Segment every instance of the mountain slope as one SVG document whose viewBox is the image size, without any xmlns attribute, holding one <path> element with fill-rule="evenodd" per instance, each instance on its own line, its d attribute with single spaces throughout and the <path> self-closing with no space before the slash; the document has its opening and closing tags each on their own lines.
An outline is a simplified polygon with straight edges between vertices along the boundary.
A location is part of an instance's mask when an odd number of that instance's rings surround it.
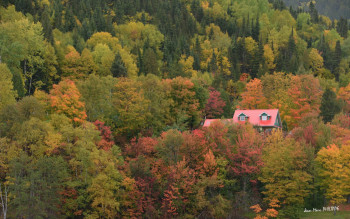
<svg viewBox="0 0 350 219">
<path fill-rule="evenodd" d="M 338 19 L 341 17 L 348 19 L 350 19 L 350 0 L 316 0 L 315 3 L 316 8 L 319 12 L 319 13 L 327 16 L 333 19 Z M 293 6 L 294 8 L 299 6 L 307 9 L 308 0 L 283 0 L 286 4 L 288 6 Z"/>
</svg>

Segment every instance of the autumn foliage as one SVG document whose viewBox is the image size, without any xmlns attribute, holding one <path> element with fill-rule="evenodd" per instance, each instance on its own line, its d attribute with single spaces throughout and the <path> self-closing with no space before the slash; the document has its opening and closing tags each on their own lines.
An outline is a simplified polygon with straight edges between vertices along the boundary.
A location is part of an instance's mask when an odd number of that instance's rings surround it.
<svg viewBox="0 0 350 219">
<path fill-rule="evenodd" d="M 327 11 L 317 12 L 326 0 L 311 1 L 297 8 L 287 8 L 281 0 L 204 1 L 200 0 L 123 0 L 113 1 L 5 0 L 0 3 L 0 218 L 235 218 L 252 217 L 256 219 L 281 218 L 303 218 L 303 209 L 343 205 L 350 197 L 350 44 L 348 12 L 345 18 L 325 17 Z M 237 118 L 232 119 L 236 109 L 278 109 L 283 128 L 251 125 L 253 119 L 245 118 L 246 122 L 235 123 Z M 338 0 L 333 3 L 346 12 L 345 0 Z M 274 119 L 261 113 L 261 121 Z"/>
<path fill-rule="evenodd" d="M 242 96 L 242 100 L 240 103 L 239 108 L 242 109 L 262 109 L 266 108 L 266 99 L 264 96 L 263 91 L 263 87 L 260 79 L 255 78 L 248 83 L 247 83 L 246 87 L 246 91 L 241 94 Z"/>
<path fill-rule="evenodd" d="M 223 107 L 225 107 L 226 103 L 222 100 L 220 96 L 220 92 L 219 92 L 212 88 L 210 88 L 210 93 L 207 104 L 206 104 L 205 108 L 206 116 L 208 119 L 213 118 L 220 116 L 223 112 Z"/>
<path fill-rule="evenodd" d="M 79 124 L 85 120 L 87 116 L 85 110 L 85 104 L 81 100 L 81 95 L 74 82 L 68 79 L 61 81 L 58 85 L 54 85 L 53 88 L 50 92 L 50 105 L 54 112 L 64 114 L 74 122 Z"/>
</svg>

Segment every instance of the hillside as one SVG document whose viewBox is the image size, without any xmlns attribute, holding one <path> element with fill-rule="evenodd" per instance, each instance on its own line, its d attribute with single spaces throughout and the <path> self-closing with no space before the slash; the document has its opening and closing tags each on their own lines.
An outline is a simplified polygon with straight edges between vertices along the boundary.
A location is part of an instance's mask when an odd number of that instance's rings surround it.
<svg viewBox="0 0 350 219">
<path fill-rule="evenodd" d="M 339 19 L 342 17 L 346 19 L 350 19 L 350 0 L 317 0 L 313 2 L 315 2 L 315 6 L 317 10 L 318 10 L 320 14 L 330 17 L 332 19 Z M 308 9 L 308 0 L 283 0 L 288 7 L 292 5 L 295 9 L 296 8 L 300 7 L 306 10 Z"/>
<path fill-rule="evenodd" d="M 0 4 L 0 218 L 277 218 L 299 218 L 304 210 L 345 204 L 349 195 L 350 175 L 350 36 L 348 19 L 340 19 L 334 22 L 311 5 L 308 11 L 290 9 L 280 0 L 2 0 Z M 252 115 L 246 111 L 232 119 L 237 109 L 255 111 Z"/>
</svg>

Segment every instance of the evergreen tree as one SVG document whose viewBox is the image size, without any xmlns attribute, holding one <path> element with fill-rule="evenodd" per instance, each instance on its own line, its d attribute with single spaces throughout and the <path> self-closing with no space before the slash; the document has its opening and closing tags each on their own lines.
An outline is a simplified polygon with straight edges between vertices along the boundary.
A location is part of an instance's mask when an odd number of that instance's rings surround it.
<svg viewBox="0 0 350 219">
<path fill-rule="evenodd" d="M 88 40 L 92 35 L 94 32 L 94 30 L 89 20 L 89 18 L 88 20 L 87 18 L 83 20 L 82 27 L 80 28 L 80 32 L 81 36 L 85 39 L 83 40 Z"/>
<path fill-rule="evenodd" d="M 341 60 L 341 52 L 342 54 L 341 47 L 339 39 L 336 43 L 336 45 L 334 55 L 333 62 L 333 66 L 332 71 L 333 69 L 333 74 L 334 74 L 337 81 L 339 80 L 339 67 Z"/>
<path fill-rule="evenodd" d="M 200 1 L 198 0 L 193 0 L 191 4 L 191 10 L 193 14 L 198 22 L 201 22 L 204 15 L 204 13 L 203 9 L 200 4 Z"/>
<path fill-rule="evenodd" d="M 197 36 L 196 40 L 193 50 L 193 55 L 194 59 L 193 68 L 195 70 L 200 70 L 200 65 L 202 54 L 200 43 L 198 38 Z"/>
<path fill-rule="evenodd" d="M 216 73 L 218 69 L 217 62 L 217 58 L 215 52 L 213 51 L 211 60 L 209 64 L 208 65 L 208 72 L 210 72 L 214 74 Z"/>
<path fill-rule="evenodd" d="M 73 45 L 78 52 L 81 53 L 85 47 L 85 43 L 83 38 L 81 37 L 76 29 L 74 29 L 72 37 L 73 39 Z"/>
<path fill-rule="evenodd" d="M 94 11 L 93 18 L 96 25 L 97 30 L 98 32 L 103 31 L 105 31 L 106 27 L 106 22 L 103 16 L 103 12 L 101 8 L 102 7 L 98 7 L 94 9 Z"/>
<path fill-rule="evenodd" d="M 143 57 L 140 49 L 138 49 L 137 64 L 137 66 L 139 70 L 138 75 L 140 75 L 144 73 L 143 64 Z"/>
<path fill-rule="evenodd" d="M 119 51 L 115 56 L 113 63 L 110 70 L 114 78 L 115 77 L 127 77 L 127 70 L 123 61 L 119 53 Z"/>
<path fill-rule="evenodd" d="M 348 32 L 349 28 L 347 19 L 345 19 L 341 17 L 337 24 L 337 31 L 342 37 L 347 38 L 348 36 Z"/>
<path fill-rule="evenodd" d="M 11 202 L 9 211 L 13 213 L 12 218 L 58 218 L 59 213 L 58 207 L 60 202 L 60 192 L 63 188 L 63 184 L 67 174 L 66 164 L 61 157 L 42 157 L 37 161 L 22 152 L 18 157 L 11 162 L 10 167 L 10 175 L 12 182 L 9 190 L 16 194 Z"/>
<path fill-rule="evenodd" d="M 331 69 L 332 69 L 332 56 L 330 48 L 328 44 L 325 40 L 325 36 L 323 34 L 322 37 L 321 37 L 318 45 L 317 48 L 320 52 L 324 60 L 324 64 L 326 68 Z"/>
<path fill-rule="evenodd" d="M 66 10 L 65 16 L 65 20 L 64 27 L 66 28 L 64 28 L 66 32 L 71 31 L 76 27 L 76 23 L 74 15 L 71 7 L 68 7 Z"/>
<path fill-rule="evenodd" d="M 252 36 L 254 40 L 258 42 L 259 40 L 260 28 L 259 17 L 257 16 L 255 24 L 252 28 Z"/>
<path fill-rule="evenodd" d="M 49 14 L 49 10 L 47 6 L 46 7 L 45 5 L 44 10 L 41 16 L 41 23 L 43 27 L 43 30 L 44 36 L 47 40 L 49 42 L 53 45 L 54 40 L 53 38 L 52 27 Z"/>
<path fill-rule="evenodd" d="M 314 23 L 318 23 L 319 22 L 319 18 L 317 8 L 316 10 L 315 6 L 311 0 L 310 2 L 309 9 L 309 13 L 311 17 L 311 21 Z"/>
<path fill-rule="evenodd" d="M 259 69 L 262 62 L 263 56 L 263 49 L 261 44 L 259 42 L 258 48 L 256 49 L 254 57 L 252 57 L 251 68 L 251 74 L 252 78 L 254 78 L 258 76 Z"/>
<path fill-rule="evenodd" d="M 143 68 L 145 75 L 149 74 L 153 74 L 158 75 L 159 73 L 159 68 L 157 59 L 157 55 L 156 54 L 152 48 L 148 48 L 144 51 L 143 56 Z"/>
<path fill-rule="evenodd" d="M 62 6 L 63 8 L 62 4 L 55 2 L 54 7 L 54 28 L 60 29 L 61 31 L 62 27 L 62 9 L 63 11 Z"/>
<path fill-rule="evenodd" d="M 320 109 L 320 115 L 325 123 L 331 122 L 336 114 L 340 112 L 341 108 L 341 106 L 339 100 L 337 100 L 336 94 L 331 90 L 327 88 L 322 97 L 322 99 Z"/>
<path fill-rule="evenodd" d="M 288 63 L 287 67 L 287 71 L 290 72 L 296 72 L 298 67 L 298 58 L 297 56 L 296 45 L 294 37 L 294 30 L 292 27 L 292 31 L 291 34 L 289 38 L 287 52 L 287 63 Z"/>
</svg>

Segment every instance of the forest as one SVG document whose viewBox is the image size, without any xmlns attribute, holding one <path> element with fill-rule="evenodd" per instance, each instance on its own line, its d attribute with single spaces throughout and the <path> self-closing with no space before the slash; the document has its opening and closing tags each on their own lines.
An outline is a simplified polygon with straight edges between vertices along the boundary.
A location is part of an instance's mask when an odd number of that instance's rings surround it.
<svg viewBox="0 0 350 219">
<path fill-rule="evenodd" d="M 350 1 L 348 0 L 315 0 L 311 2 L 320 13 L 329 17 L 333 19 L 339 19 L 342 17 L 346 19 L 350 19 Z M 288 6 L 292 6 L 294 9 L 299 8 L 306 11 L 309 9 L 311 1 L 305 0 L 283 0 L 286 5 Z"/>
<path fill-rule="evenodd" d="M 0 6 L 0 218 L 149 218 L 299 218 L 304 209 L 340 206 L 341 211 L 350 201 L 350 24 L 347 16 L 333 19 L 320 13 L 313 2 L 308 2 L 308 10 L 286 6 L 283 0 L 19 0 L 1 0 Z M 250 124 L 230 124 L 215 122 L 208 127 L 202 127 L 203 121 L 210 118 L 223 119 L 232 118 L 235 109 L 279 109 L 283 127 L 264 134 Z"/>
</svg>

